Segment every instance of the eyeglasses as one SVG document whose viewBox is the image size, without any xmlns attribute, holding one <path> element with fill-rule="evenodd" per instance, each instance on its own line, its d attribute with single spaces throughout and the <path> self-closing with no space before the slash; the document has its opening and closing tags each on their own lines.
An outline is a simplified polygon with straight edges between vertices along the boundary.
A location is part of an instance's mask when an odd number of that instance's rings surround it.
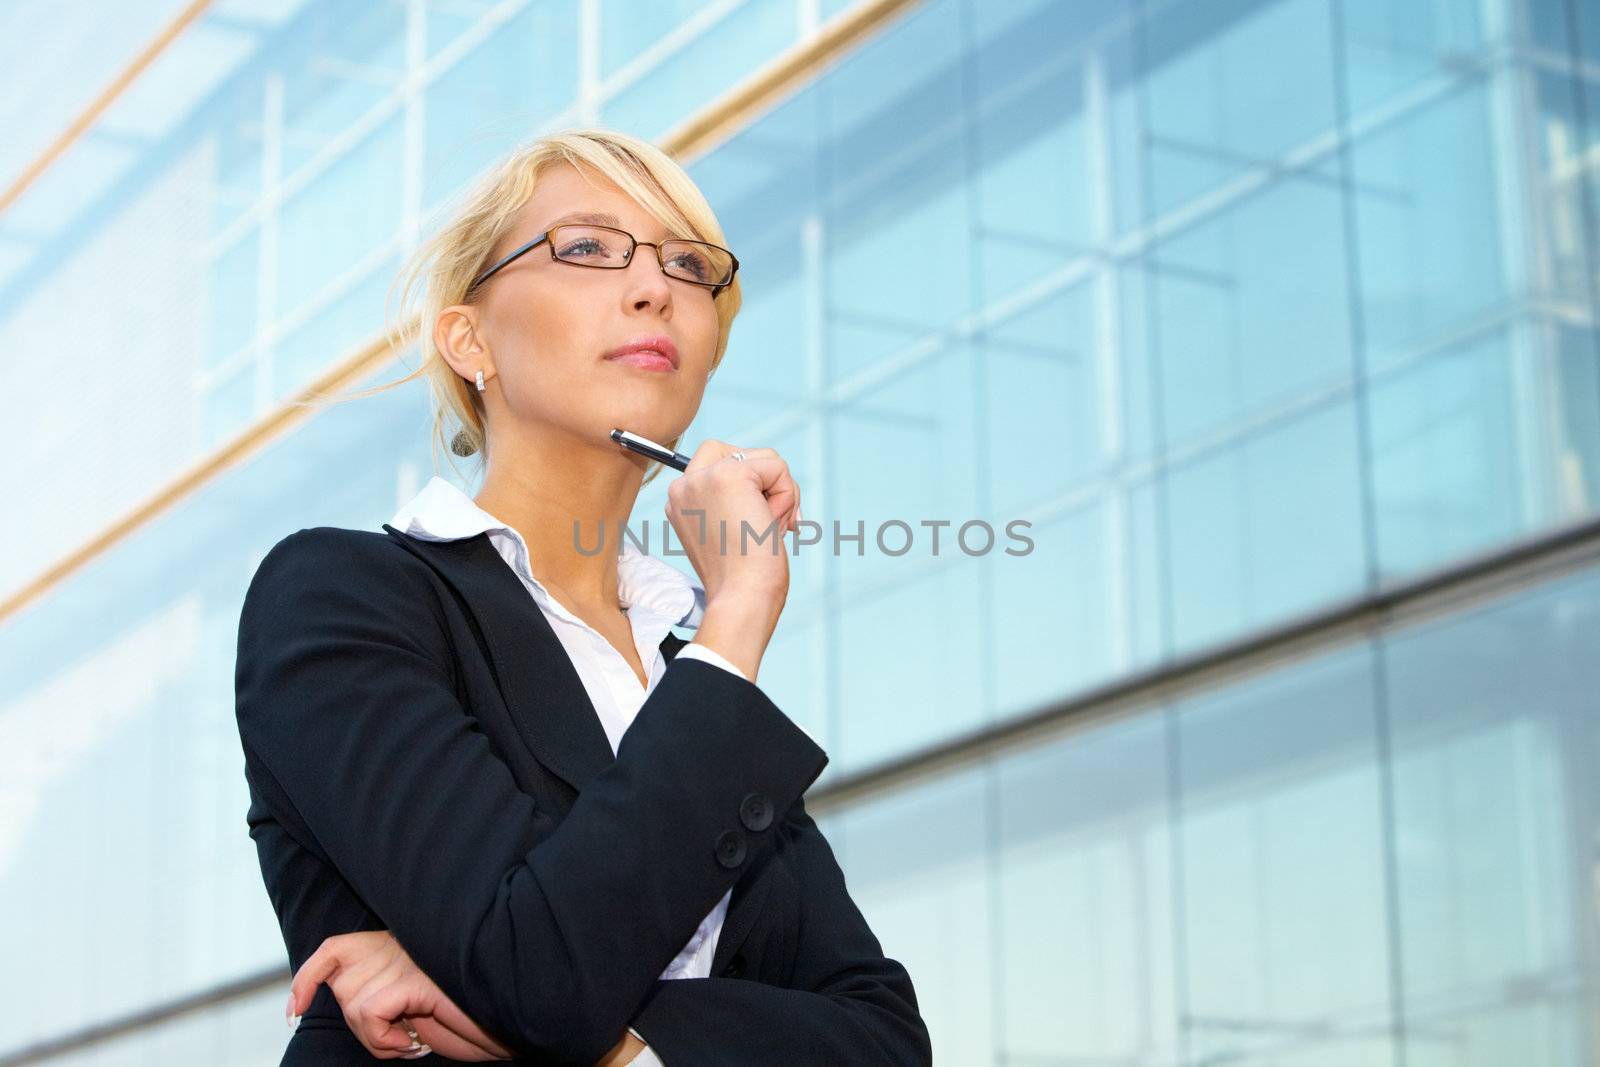
<svg viewBox="0 0 1600 1067">
<path fill-rule="evenodd" d="M 709 288 L 714 298 L 731 283 L 739 263 L 729 250 L 709 243 L 683 239 L 673 239 L 658 243 L 639 242 L 627 231 L 599 225 L 575 224 L 556 226 L 513 251 L 483 273 L 467 289 L 469 296 L 495 273 L 542 243 L 548 241 L 552 259 L 578 266 L 602 269 L 622 269 L 628 266 L 638 245 L 644 244 L 654 248 L 663 272 L 669 276 Z"/>
</svg>

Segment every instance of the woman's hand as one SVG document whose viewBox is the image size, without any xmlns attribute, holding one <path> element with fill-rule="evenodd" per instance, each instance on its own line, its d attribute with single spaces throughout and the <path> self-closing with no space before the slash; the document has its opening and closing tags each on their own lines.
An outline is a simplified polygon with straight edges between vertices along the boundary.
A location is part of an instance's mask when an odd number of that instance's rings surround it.
<svg viewBox="0 0 1600 1067">
<path fill-rule="evenodd" d="M 798 528 L 801 495 L 785 461 L 771 448 L 745 449 L 746 460 L 732 459 L 733 445 L 709 438 L 700 444 L 683 475 L 668 485 L 666 513 L 706 591 L 705 614 L 695 641 L 723 655 L 753 681 L 785 603 L 790 574 L 783 534 Z"/>
<path fill-rule="evenodd" d="M 487 1035 L 425 975 L 388 931 L 362 931 L 328 937 L 295 974 L 291 987 L 289 1014 L 298 1016 L 308 1008 L 320 984 L 329 984 L 342 1010 L 350 1030 L 371 1054 L 380 1059 L 417 1058 L 435 1050 L 448 1058 L 466 1061 L 510 1060 L 514 1054 Z M 418 1048 L 405 1028 L 407 1019 L 417 1034 Z"/>
<path fill-rule="evenodd" d="M 683 474 L 668 485 L 666 513 L 706 591 L 708 608 L 725 592 L 766 596 L 781 602 L 787 593 L 789 573 L 782 535 L 795 528 L 801 495 L 785 461 L 772 448 L 747 448 L 742 461 L 731 457 L 736 447 L 715 439 L 705 439 L 697 449 Z"/>
</svg>

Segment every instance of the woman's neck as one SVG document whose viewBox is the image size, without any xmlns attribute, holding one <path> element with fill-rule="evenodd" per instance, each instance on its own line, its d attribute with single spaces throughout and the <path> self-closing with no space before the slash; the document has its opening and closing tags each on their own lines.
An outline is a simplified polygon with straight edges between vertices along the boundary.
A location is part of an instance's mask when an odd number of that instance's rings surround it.
<svg viewBox="0 0 1600 1067">
<path fill-rule="evenodd" d="M 475 498 L 476 505 L 517 531 L 527 544 L 533 576 L 561 595 L 573 611 L 607 613 L 619 610 L 618 558 L 624 526 L 630 516 L 645 473 L 627 453 L 573 448 L 562 451 L 556 461 L 523 453 L 514 459 L 490 460 L 482 488 Z"/>
</svg>

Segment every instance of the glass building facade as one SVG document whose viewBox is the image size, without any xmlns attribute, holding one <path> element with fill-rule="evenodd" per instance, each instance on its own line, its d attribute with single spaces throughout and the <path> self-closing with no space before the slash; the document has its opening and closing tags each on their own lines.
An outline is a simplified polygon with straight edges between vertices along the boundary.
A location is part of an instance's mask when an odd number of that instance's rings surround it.
<svg viewBox="0 0 1600 1067">
<path fill-rule="evenodd" d="M 0 998 L 9 1008 L 0 1064 L 278 1063 L 286 958 L 249 838 L 232 692 L 237 611 L 260 556 L 287 532 L 320 524 L 375 529 L 434 472 L 422 383 L 296 417 L 296 405 L 377 340 L 395 267 L 457 192 L 518 140 L 594 121 L 668 145 L 712 114 L 721 133 L 686 159 L 739 255 L 745 302 L 688 443 L 708 436 L 775 447 L 789 460 L 824 542 L 796 551 L 790 602 L 762 668 L 761 687 L 830 751 L 812 806 L 886 952 L 908 964 L 942 1064 L 1336 1067 L 1596 1067 L 1600 1056 L 1600 8 L 1587 0 L 951 0 L 853 4 L 837 0 L 377 0 L 276 5 L 239 0 L 188 6 L 172 40 L 63 150 L 7 160 L 0 210 L 0 349 L 13 447 L 0 579 Z M 1027 520 L 1031 552 L 968 551 L 958 528 Z M 117 28 L 63 17 L 60 31 L 99 47 Z M 789 80 L 742 112 L 727 103 L 777 70 Z M 660 516 L 666 478 L 642 492 L 637 516 Z M 392 381 L 406 368 L 386 362 L 350 384 Z"/>
</svg>

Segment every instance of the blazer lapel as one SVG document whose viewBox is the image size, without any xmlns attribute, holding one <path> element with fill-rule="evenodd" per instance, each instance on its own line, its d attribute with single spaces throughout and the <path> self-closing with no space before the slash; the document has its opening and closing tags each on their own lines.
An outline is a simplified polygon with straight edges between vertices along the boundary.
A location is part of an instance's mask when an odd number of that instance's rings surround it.
<svg viewBox="0 0 1600 1067">
<path fill-rule="evenodd" d="M 616 760 L 596 711 L 571 660 L 545 617 L 515 572 L 496 551 L 486 532 L 458 540 L 438 541 L 412 537 L 385 523 L 383 529 L 439 573 L 459 594 L 474 619 L 488 649 L 491 669 L 520 738 L 538 761 L 577 790 Z M 686 642 L 669 632 L 660 647 L 670 661 Z"/>
<path fill-rule="evenodd" d="M 497 552 L 485 533 L 447 542 L 411 537 L 386 523 L 382 529 L 433 568 L 460 595 L 488 649 L 491 669 L 518 735 L 536 760 L 577 790 L 616 760 L 596 711 L 563 645 L 515 572 Z M 744 872 L 734 886 L 713 959 L 712 974 L 718 975 L 748 936 L 762 912 L 773 874 L 759 868 Z M 659 647 L 669 663 L 688 641 L 669 631 Z"/>
</svg>

